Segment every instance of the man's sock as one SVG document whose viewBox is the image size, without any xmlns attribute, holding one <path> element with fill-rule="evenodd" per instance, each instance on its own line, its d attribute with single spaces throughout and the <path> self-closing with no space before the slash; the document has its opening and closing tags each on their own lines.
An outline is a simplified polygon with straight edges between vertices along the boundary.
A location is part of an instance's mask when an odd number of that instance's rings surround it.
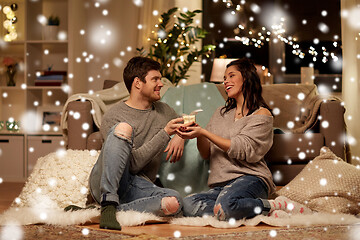
<svg viewBox="0 0 360 240">
<path fill-rule="evenodd" d="M 93 209 L 97 207 L 94 205 L 90 205 L 85 208 L 82 208 L 78 206 L 74 205 L 70 205 L 66 207 L 65 206 L 64 211 L 68 212 L 69 211 L 75 211 L 87 209 Z"/>
<path fill-rule="evenodd" d="M 282 210 L 288 213 L 295 214 L 308 214 L 312 212 L 312 210 L 304 205 L 297 202 L 291 200 L 286 197 L 282 196 L 279 196 L 273 200 L 269 200 L 269 201 L 271 208 L 271 212 L 277 210 Z"/>
<path fill-rule="evenodd" d="M 111 204 L 110 205 L 102 206 L 101 209 L 100 224 L 100 228 L 105 229 L 121 230 L 121 227 L 116 218 L 116 206 Z"/>
<path fill-rule="evenodd" d="M 65 206 L 64 211 L 68 212 L 69 211 L 76 211 L 84 209 L 80 207 L 75 205 L 70 205 L 66 207 Z"/>
</svg>

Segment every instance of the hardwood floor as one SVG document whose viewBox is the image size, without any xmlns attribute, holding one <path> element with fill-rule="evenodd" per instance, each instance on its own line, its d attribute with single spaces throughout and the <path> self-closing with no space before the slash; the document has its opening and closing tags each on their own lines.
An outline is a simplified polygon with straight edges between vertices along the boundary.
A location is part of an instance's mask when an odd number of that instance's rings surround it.
<svg viewBox="0 0 360 240">
<path fill-rule="evenodd" d="M 181 237 L 193 236 L 210 235 L 214 235 L 230 233 L 257 231 L 265 230 L 282 229 L 279 227 L 273 227 L 263 224 L 257 226 L 251 227 L 244 227 L 244 226 L 237 228 L 226 229 L 214 228 L 209 226 L 203 227 L 188 226 L 184 226 L 163 223 L 159 224 L 147 224 L 142 226 L 128 227 L 122 227 L 121 233 L 131 235 L 139 235 L 143 234 L 161 237 L 174 237 L 181 235 Z M 99 230 L 99 224 L 89 224 L 91 225 L 80 226 L 83 228 L 88 228 L 91 232 L 91 229 L 95 229 Z M 102 230 L 105 231 L 114 231 L 112 230 Z"/>
<path fill-rule="evenodd" d="M 0 183 L 0 213 L 1 213 L 10 207 L 10 206 L 13 201 L 20 193 L 24 185 L 24 183 L 12 182 L 2 182 L 4 183 Z"/>
</svg>

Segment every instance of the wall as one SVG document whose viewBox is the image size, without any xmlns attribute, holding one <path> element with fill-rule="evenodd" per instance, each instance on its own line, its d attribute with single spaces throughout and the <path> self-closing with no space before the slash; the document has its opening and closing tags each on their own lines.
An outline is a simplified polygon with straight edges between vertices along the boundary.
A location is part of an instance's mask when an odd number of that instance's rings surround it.
<svg viewBox="0 0 360 240">
<path fill-rule="evenodd" d="M 132 57 L 137 55 L 136 48 L 147 47 L 148 43 L 147 38 L 151 36 L 151 31 L 155 29 L 154 25 L 157 23 L 161 13 L 175 6 L 182 8 L 186 6 L 189 10 L 202 9 L 202 0 L 191 1 L 179 0 L 130 0 L 125 1 L 109 0 L 100 0 L 97 7 L 94 2 L 84 4 L 84 10 L 86 17 L 86 21 L 83 25 L 84 35 L 78 33 L 80 38 L 84 38 L 85 43 L 78 52 L 82 54 L 73 57 L 82 59 L 79 64 L 86 64 L 86 72 L 85 76 L 80 76 L 87 79 L 85 87 L 76 89 L 87 89 L 87 91 L 96 91 L 102 88 L 102 84 L 105 79 L 122 80 L 122 73 L 127 61 Z M 188 83 L 193 83 L 200 82 L 201 67 L 201 63 L 196 63 L 190 70 L 191 77 Z M 158 16 L 153 16 L 153 10 L 158 10 Z M 94 57 L 85 63 L 90 54 Z M 107 15 L 102 14 L 104 10 L 107 10 Z M 77 91 L 74 88 L 74 93 L 84 91 Z M 197 44 L 201 47 L 201 41 Z M 200 15 L 198 20 L 202 21 Z M 85 52 L 86 56 L 81 55 Z M 134 3 L 141 3 L 137 5 Z M 141 25 L 140 29 L 137 27 Z"/>
<path fill-rule="evenodd" d="M 360 164 L 359 158 L 360 156 L 360 130 L 358 121 L 360 118 L 360 64 L 360 22 L 359 18 L 360 10 L 360 0 L 341 0 L 342 18 L 342 34 L 343 56 L 343 74 L 342 97 L 345 103 L 346 113 L 345 115 L 348 132 L 348 139 L 350 144 L 350 148 L 353 158 L 352 163 L 356 165 Z"/>
<path fill-rule="evenodd" d="M 199 83 L 202 81 L 201 77 L 202 67 L 202 63 L 200 62 L 195 62 L 190 68 L 188 73 L 190 76 L 187 80 L 187 82 L 183 85 L 188 85 L 192 84 Z M 181 9 L 186 8 L 190 11 L 198 10 L 198 9 L 202 10 L 202 0 L 194 0 L 190 1 L 186 0 L 175 0 L 175 6 L 179 7 Z M 195 19 L 199 26 L 202 26 L 202 14 L 198 14 Z M 202 45 L 202 41 L 198 41 L 195 45 L 198 49 L 201 49 Z"/>
<path fill-rule="evenodd" d="M 137 28 L 139 21 L 140 7 L 136 6 L 132 1 L 117 1 L 112 0 L 108 1 L 99 1 L 100 7 L 95 7 L 93 2 L 84 8 L 87 14 L 87 27 L 85 31 L 86 45 L 84 48 L 88 55 L 92 54 L 94 56 L 87 65 L 87 78 L 91 80 L 88 81 L 88 89 L 95 91 L 102 88 L 103 81 L 106 79 L 121 80 L 123 68 L 127 60 L 134 56 L 139 32 Z M 108 11 L 107 15 L 102 14 L 104 10 Z"/>
</svg>

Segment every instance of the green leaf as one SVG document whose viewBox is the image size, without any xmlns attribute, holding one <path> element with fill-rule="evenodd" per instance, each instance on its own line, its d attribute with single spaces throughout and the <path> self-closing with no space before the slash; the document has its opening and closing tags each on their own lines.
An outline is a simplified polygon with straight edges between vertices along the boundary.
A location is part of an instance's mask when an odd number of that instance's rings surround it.
<svg viewBox="0 0 360 240">
<path fill-rule="evenodd" d="M 139 54 L 143 54 L 157 61 L 161 64 L 161 74 L 170 80 L 176 86 L 181 79 L 188 78 L 187 72 L 193 63 L 200 60 L 200 57 L 208 54 L 215 49 L 215 45 L 209 45 L 203 46 L 203 48 L 199 50 L 193 48 L 195 43 L 202 39 L 206 38 L 208 32 L 204 29 L 198 26 L 192 26 L 195 16 L 203 11 L 199 10 L 185 12 L 187 13 L 180 12 L 178 17 L 174 19 L 174 13 L 178 11 L 179 9 L 175 7 L 170 9 L 162 14 L 161 15 L 161 22 L 158 29 L 164 30 L 167 35 L 165 39 L 164 38 L 160 44 L 155 37 L 151 39 L 151 45 L 148 52 L 142 48 L 138 48 L 136 49 Z M 171 60 L 172 55 L 176 57 L 176 60 Z M 179 60 L 182 55 L 183 61 Z M 173 23 L 173 18 L 175 21 L 175 26 Z M 171 67 L 166 67 L 168 63 Z M 178 46 L 174 47 L 177 42 Z M 166 38 L 166 43 L 163 42 Z M 194 57 L 198 58 L 195 61 Z"/>
</svg>

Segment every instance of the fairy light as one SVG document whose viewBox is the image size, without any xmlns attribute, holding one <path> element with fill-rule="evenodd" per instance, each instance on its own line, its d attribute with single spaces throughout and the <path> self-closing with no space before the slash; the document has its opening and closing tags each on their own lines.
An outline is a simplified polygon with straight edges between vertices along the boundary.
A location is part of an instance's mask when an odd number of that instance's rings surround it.
<svg viewBox="0 0 360 240">
<path fill-rule="evenodd" d="M 16 27 L 15 25 L 17 22 L 17 18 L 15 14 L 16 9 L 17 11 L 18 5 L 15 3 L 14 3 L 9 6 L 4 6 L 2 10 L 3 12 L 6 16 L 6 18 L 3 23 L 3 27 L 5 28 L 6 32 L 6 33 L 4 36 L 4 41 L 9 42 L 13 41 L 17 39 L 18 35 L 16 31 Z"/>
<path fill-rule="evenodd" d="M 286 20 L 283 16 L 278 23 L 274 23 L 271 27 L 271 30 L 267 30 L 266 27 L 261 27 L 260 31 L 253 29 L 245 31 L 245 35 L 250 35 L 251 39 L 245 36 L 239 37 L 240 32 L 245 30 L 246 26 L 239 24 L 236 29 L 234 29 L 235 36 L 235 40 L 240 41 L 244 45 L 251 45 L 255 47 L 260 48 L 263 46 L 265 41 L 268 42 L 270 41 L 269 35 L 270 37 L 272 35 L 276 37 L 273 39 L 275 44 L 279 40 L 288 45 L 293 47 L 292 54 L 297 55 L 300 59 L 304 59 L 307 53 L 311 55 L 314 62 L 317 61 L 319 53 L 312 47 L 305 51 L 301 50 L 296 38 L 289 36 L 285 37 L 286 31 L 284 27 Z M 323 49 L 321 52 L 322 55 L 321 60 L 325 64 L 329 59 L 330 56 L 333 61 L 338 61 L 339 59 L 335 54 Z M 318 27 L 321 31 L 325 33 L 329 31 L 328 26 L 324 23 L 320 23 Z M 334 41 L 333 45 L 335 48 L 340 47 L 337 41 L 340 38 L 336 35 L 334 37 Z M 312 42 L 316 45 L 320 43 L 319 39 L 315 38 Z M 235 9 L 237 12 L 244 7 L 237 5 Z M 258 6 L 253 5 L 249 7 L 251 7 L 254 13 L 254 9 L 258 9 Z M 303 19 L 301 24 L 306 25 L 307 24 L 307 20 Z M 324 10 L 321 14 L 326 17 L 327 12 Z M 246 1 L 242 1 L 241 5 L 245 5 Z M 228 3 L 228 0 L 223 0 L 223 3 Z M 252 15 L 248 20 L 253 21 Z"/>
</svg>

